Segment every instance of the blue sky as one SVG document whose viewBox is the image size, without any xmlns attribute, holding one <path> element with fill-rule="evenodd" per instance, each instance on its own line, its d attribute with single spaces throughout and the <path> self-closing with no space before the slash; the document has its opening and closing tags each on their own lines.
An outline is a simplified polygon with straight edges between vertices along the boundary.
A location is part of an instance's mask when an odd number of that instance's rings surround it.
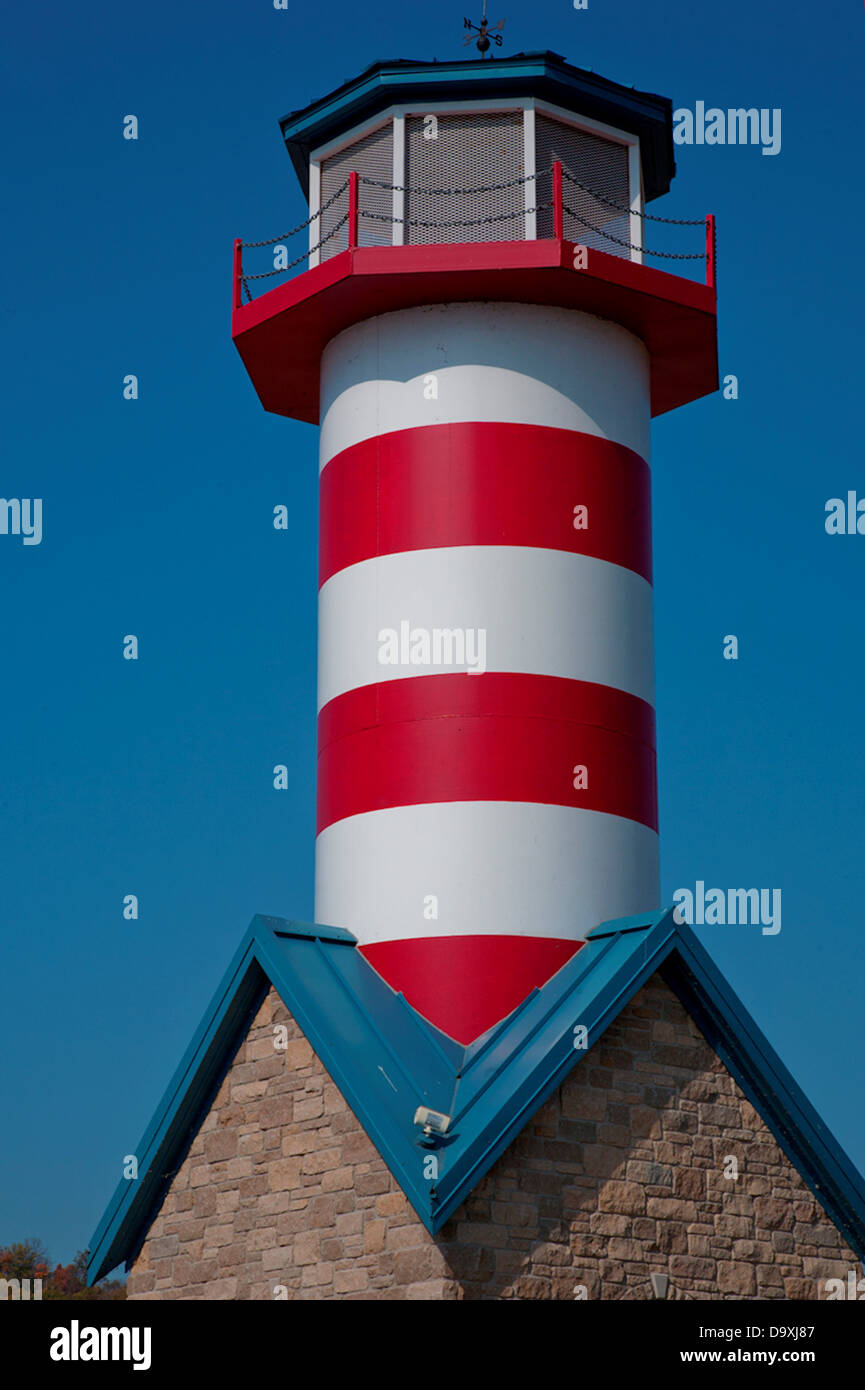
<svg viewBox="0 0 865 1390">
<path fill-rule="evenodd" d="M 2 770 L 0 785 L 0 1127 L 0 1243 L 36 1234 L 64 1262 L 84 1246 L 254 911 L 310 919 L 313 906 L 317 430 L 263 413 L 230 340 L 231 240 L 274 235 L 306 214 L 276 121 L 383 57 L 460 58 L 464 4 L 299 7 L 277 12 L 270 3 L 48 4 L 10 11 L 2 83 L 6 189 L 3 312 L 6 353 L 2 496 L 43 498 L 43 543 L 0 535 Z M 862 1037 L 865 724 L 865 536 L 826 536 L 825 501 L 865 487 L 861 434 L 862 6 L 771 1 L 648 7 L 633 0 L 541 0 L 508 6 L 504 53 L 549 48 L 608 77 L 671 96 L 676 104 L 782 108 L 782 152 L 769 158 L 753 147 L 680 147 L 674 191 L 655 212 L 718 218 L 721 370 L 739 377 L 739 400 L 711 397 L 655 422 L 653 440 L 657 677 L 663 896 L 684 885 L 781 888 L 784 925 L 771 937 L 754 926 L 698 927 L 700 937 L 851 1158 L 865 1169 Z M 140 660 L 121 660 L 125 633 L 140 636 Z M 272 790 L 274 764 L 289 765 L 290 790 Z M 123 921 L 124 894 L 140 896 L 140 920 Z M 139 375 L 140 400 L 122 400 L 123 376 Z M 140 140 L 122 140 L 122 117 L 139 116 Z M 275 504 L 289 506 L 289 531 L 271 528 Z M 724 635 L 739 636 L 739 661 L 722 659 Z"/>
</svg>

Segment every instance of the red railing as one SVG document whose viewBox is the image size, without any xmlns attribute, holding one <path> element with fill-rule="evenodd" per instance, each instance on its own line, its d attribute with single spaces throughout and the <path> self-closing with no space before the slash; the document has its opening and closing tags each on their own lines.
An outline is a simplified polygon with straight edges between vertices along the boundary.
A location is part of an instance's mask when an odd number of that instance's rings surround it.
<svg viewBox="0 0 865 1390">
<path fill-rule="evenodd" d="M 717 289 L 716 282 L 716 240 L 715 217 L 712 213 L 706 216 L 706 284 L 713 290 Z"/>
<path fill-rule="evenodd" d="M 554 161 L 552 166 L 553 190 L 554 238 L 558 240 L 564 240 L 562 165 L 560 161 Z"/>
<path fill-rule="evenodd" d="M 243 279 L 242 270 L 242 248 L 243 244 L 241 238 L 236 238 L 234 242 L 233 267 L 233 310 L 240 309 L 242 302 Z"/>
<path fill-rule="evenodd" d="M 359 218 L 364 215 L 359 208 L 359 174 L 353 170 L 348 176 L 348 211 L 342 221 L 347 222 L 347 248 L 355 251 L 359 246 Z M 563 165 L 557 160 L 552 163 L 552 193 L 553 235 L 555 240 L 563 241 L 565 208 L 563 186 Z M 710 214 L 705 217 L 705 258 L 706 266 L 705 285 L 716 290 L 716 228 L 714 215 Z M 243 273 L 243 241 L 235 238 L 233 261 L 233 309 L 241 308 L 244 286 L 249 297 L 249 288 Z M 675 222 L 675 219 L 658 218 L 652 220 Z M 682 224 L 700 226 L 698 221 Z M 274 243 L 250 243 L 258 246 Z M 269 275 L 246 278 L 269 278 Z M 305 227 L 315 219 L 311 217 Z M 684 259 L 697 259 L 696 255 Z M 574 176 L 568 175 L 572 182 Z"/>
<path fill-rule="evenodd" d="M 358 245 L 358 174 L 352 170 L 349 176 L 349 200 L 348 223 L 348 249 L 356 249 Z"/>
</svg>

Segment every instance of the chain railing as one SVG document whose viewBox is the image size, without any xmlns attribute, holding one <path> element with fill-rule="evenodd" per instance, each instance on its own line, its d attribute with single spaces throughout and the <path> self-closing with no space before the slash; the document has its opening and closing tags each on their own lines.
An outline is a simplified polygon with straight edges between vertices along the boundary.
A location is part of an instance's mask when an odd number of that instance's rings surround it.
<svg viewBox="0 0 865 1390">
<path fill-rule="evenodd" d="M 241 307 L 244 293 L 250 303 L 253 297 L 248 283 L 284 275 L 322 249 L 347 225 L 347 251 L 358 249 L 360 220 L 401 226 L 404 230 L 414 228 L 425 232 L 435 229 L 447 231 L 497 225 L 552 210 L 553 238 L 563 242 L 565 214 L 592 238 L 599 238 L 620 249 L 616 254 L 679 261 L 705 261 L 706 268 L 705 283 L 714 289 L 716 277 L 716 239 L 714 215 L 698 219 L 666 218 L 620 204 L 579 181 L 557 160 L 546 170 L 504 182 L 467 188 L 426 188 L 395 185 L 353 172 L 311 217 L 281 236 L 253 242 L 234 241 L 234 308 Z M 360 207 L 359 186 L 364 185 L 412 197 L 468 197 L 500 192 L 541 179 L 552 175 L 552 199 L 512 211 L 464 219 L 432 220 L 372 212 Z M 706 233 L 703 251 L 681 252 L 652 249 L 615 235 L 571 207 L 564 196 L 564 182 L 619 214 L 620 218 L 637 219 L 637 226 L 649 222 L 684 228 L 703 227 Z M 322 218 L 344 194 L 348 188 L 348 209 L 329 231 L 291 261 L 264 272 L 252 273 L 243 269 L 243 250 L 271 246 L 285 249 L 283 244 L 307 229 Z"/>
</svg>

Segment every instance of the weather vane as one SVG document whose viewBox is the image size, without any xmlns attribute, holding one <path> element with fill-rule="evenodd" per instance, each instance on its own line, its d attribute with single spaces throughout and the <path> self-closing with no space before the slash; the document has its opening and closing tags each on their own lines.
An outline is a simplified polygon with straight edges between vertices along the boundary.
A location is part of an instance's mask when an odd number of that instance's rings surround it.
<svg viewBox="0 0 865 1390">
<path fill-rule="evenodd" d="M 504 27 L 506 21 L 502 20 L 492 27 L 489 26 L 486 15 L 486 6 L 487 0 L 483 0 L 483 13 L 480 27 L 476 26 L 468 19 L 464 19 L 464 27 L 470 31 L 468 35 L 464 40 L 463 46 L 469 45 L 477 34 L 477 46 L 482 58 L 486 56 L 492 41 L 499 47 L 503 41 L 501 31 Z"/>
</svg>

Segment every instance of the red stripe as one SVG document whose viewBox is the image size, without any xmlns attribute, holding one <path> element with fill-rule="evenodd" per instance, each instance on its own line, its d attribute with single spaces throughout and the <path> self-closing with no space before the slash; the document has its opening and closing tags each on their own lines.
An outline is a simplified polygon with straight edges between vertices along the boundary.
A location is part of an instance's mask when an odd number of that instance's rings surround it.
<svg viewBox="0 0 865 1390">
<path fill-rule="evenodd" d="M 616 730 L 582 722 L 577 712 L 553 717 L 512 710 L 444 716 L 440 706 L 436 717 L 412 718 L 360 728 L 322 745 L 318 761 L 317 833 L 344 817 L 392 807 L 456 801 L 507 801 L 575 806 L 621 816 L 658 829 L 654 748 Z M 574 769 L 578 764 L 586 768 L 586 786 L 574 787 Z M 443 679 L 484 682 L 488 677 L 462 675 Z M 573 710 L 580 711 L 580 682 L 569 683 L 575 686 Z"/>
<path fill-rule="evenodd" d="M 599 725 L 655 748 L 655 716 L 653 707 L 639 697 L 609 686 L 559 677 L 535 674 L 487 672 L 479 676 L 458 672 L 414 676 L 361 686 L 331 699 L 318 715 L 318 748 L 321 753 L 331 741 L 379 725 L 434 718 L 504 715 L 546 719 L 565 719 L 585 725 Z"/>
<path fill-rule="evenodd" d="M 558 938 L 480 935 L 439 937 L 381 942 L 358 947 L 364 956 L 393 989 L 403 993 L 410 1004 L 427 1019 L 459 1043 L 467 1045 L 513 1011 L 533 988 L 540 987 L 578 951 L 582 943 Z"/>
<path fill-rule="evenodd" d="M 588 555 L 630 568 L 651 582 L 650 472 L 643 458 L 625 446 L 577 431 L 514 423 L 470 422 L 394 431 L 363 441 L 334 456 L 323 469 L 320 484 L 320 584 L 346 566 L 378 556 L 420 549 L 473 545 L 512 545 L 555 549 Z M 575 506 L 587 507 L 587 529 L 574 529 Z"/>
</svg>

